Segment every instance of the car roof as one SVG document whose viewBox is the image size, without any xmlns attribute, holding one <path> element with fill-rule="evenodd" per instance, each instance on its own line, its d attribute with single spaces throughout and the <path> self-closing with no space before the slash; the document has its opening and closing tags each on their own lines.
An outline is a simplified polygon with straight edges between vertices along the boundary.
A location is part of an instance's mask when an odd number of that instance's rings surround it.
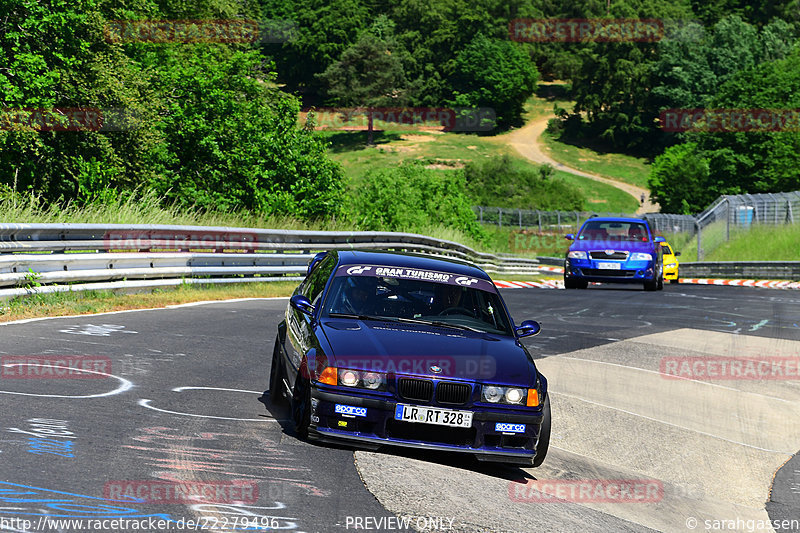
<svg viewBox="0 0 800 533">
<path fill-rule="evenodd" d="M 592 221 L 607 222 L 631 222 L 646 223 L 648 222 L 644 219 L 628 217 L 592 217 L 584 223 Z"/>
<path fill-rule="evenodd" d="M 431 270 L 475 277 L 491 281 L 490 277 L 483 270 L 472 264 L 455 259 L 434 257 L 427 255 L 403 252 L 353 250 L 338 251 L 339 265 L 363 264 Z"/>
</svg>

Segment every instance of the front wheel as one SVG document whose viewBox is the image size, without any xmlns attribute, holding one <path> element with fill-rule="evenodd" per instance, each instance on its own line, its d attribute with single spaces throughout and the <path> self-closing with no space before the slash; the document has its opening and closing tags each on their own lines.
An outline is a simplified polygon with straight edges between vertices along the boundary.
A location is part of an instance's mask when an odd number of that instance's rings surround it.
<svg viewBox="0 0 800 533">
<path fill-rule="evenodd" d="M 296 434 L 303 439 L 308 438 L 308 431 L 310 423 L 311 399 L 311 391 L 309 381 L 303 377 L 303 373 L 299 372 L 296 379 L 291 401 L 292 417 Z"/>
<path fill-rule="evenodd" d="M 280 337 L 278 336 L 275 343 L 270 370 L 269 388 L 270 394 L 270 401 L 275 405 L 283 402 L 285 398 L 284 394 L 283 373 L 281 359 Z"/>
<path fill-rule="evenodd" d="M 536 453 L 534 457 L 532 467 L 538 467 L 544 462 L 549 446 L 551 427 L 551 411 L 550 407 L 549 396 L 546 396 L 543 406 L 543 418 L 536 449 Z"/>
</svg>

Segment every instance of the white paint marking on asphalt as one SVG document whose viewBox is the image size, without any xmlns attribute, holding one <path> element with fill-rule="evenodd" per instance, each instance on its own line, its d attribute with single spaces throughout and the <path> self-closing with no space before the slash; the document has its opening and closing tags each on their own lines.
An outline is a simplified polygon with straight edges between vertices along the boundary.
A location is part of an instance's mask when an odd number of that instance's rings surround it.
<svg viewBox="0 0 800 533">
<path fill-rule="evenodd" d="M 172 411 L 159 408 L 149 405 L 152 400 L 146 399 L 140 399 L 137 405 L 159 412 L 176 415 L 220 420 L 243 421 L 270 422 L 275 422 L 286 421 L 284 420 L 280 420 L 268 417 L 254 419 L 252 418 L 244 418 L 224 417 L 208 415 L 204 415 L 180 412 Z"/>
<path fill-rule="evenodd" d="M 623 409 L 596 402 L 571 394 L 548 390 L 548 394 L 552 393 L 558 395 L 569 397 L 581 401 L 602 407 L 625 413 L 634 416 L 643 418 L 655 422 L 690 431 L 713 438 L 761 451 L 792 456 L 797 452 L 793 451 L 785 451 L 768 449 L 755 446 L 715 435 L 710 433 L 704 432 L 684 426 L 651 417 Z"/>
<path fill-rule="evenodd" d="M 254 391 L 238 389 L 224 388 L 211 387 L 195 386 L 186 386 L 182 387 L 177 387 L 172 389 L 172 391 L 177 392 L 181 392 L 185 390 L 214 390 L 236 392 L 248 393 L 257 394 L 263 394 L 263 392 Z"/>
<path fill-rule="evenodd" d="M 83 395 L 81 396 L 67 395 L 41 394 L 5 391 L 0 390 L 0 394 L 7 394 L 40 397 L 80 399 L 85 398 L 97 398 L 115 395 L 127 391 L 133 387 L 133 383 L 126 379 L 115 375 L 102 372 L 56 365 L 39 364 L 31 363 L 8 363 L 1 365 L 5 367 L 26 366 L 33 366 L 57 368 L 95 374 L 110 377 L 120 381 L 120 386 L 113 390 L 108 392 L 90 395 Z"/>
</svg>

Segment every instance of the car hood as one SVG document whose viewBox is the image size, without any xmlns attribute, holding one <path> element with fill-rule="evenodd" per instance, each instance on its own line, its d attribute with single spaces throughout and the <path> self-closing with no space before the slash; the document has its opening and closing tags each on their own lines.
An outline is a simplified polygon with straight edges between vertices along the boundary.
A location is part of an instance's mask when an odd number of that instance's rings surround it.
<svg viewBox="0 0 800 533">
<path fill-rule="evenodd" d="M 638 252 L 653 253 L 654 243 L 650 242 L 622 241 L 576 241 L 569 247 L 570 251 L 616 250 L 619 251 Z"/>
<path fill-rule="evenodd" d="M 333 352 L 331 366 L 437 378 L 452 378 L 472 380 L 501 384 L 528 386 L 536 381 L 535 368 L 524 349 L 514 338 L 486 333 L 476 333 L 443 327 L 381 321 L 341 319 L 322 319 L 320 326 Z"/>
</svg>

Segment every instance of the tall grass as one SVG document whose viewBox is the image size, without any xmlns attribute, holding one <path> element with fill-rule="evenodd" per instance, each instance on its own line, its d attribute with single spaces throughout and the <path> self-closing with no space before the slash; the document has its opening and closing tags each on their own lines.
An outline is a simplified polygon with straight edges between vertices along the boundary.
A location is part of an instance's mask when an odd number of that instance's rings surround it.
<svg viewBox="0 0 800 533">
<path fill-rule="evenodd" d="M 363 230 L 347 218 L 310 221 L 303 221 L 288 217 L 266 217 L 244 211 L 236 212 L 212 211 L 188 208 L 179 204 L 165 205 L 159 197 L 151 192 L 146 192 L 140 195 L 132 196 L 110 203 L 95 203 L 83 206 L 70 203 L 63 206 L 49 205 L 36 195 L 0 195 L 0 223 L 86 223 L 109 224 L 154 224 L 211 226 L 320 231 L 358 231 Z M 497 253 L 508 252 L 507 238 L 478 240 L 457 229 L 439 225 L 428 225 L 423 227 L 403 229 L 405 232 L 422 234 L 438 239 L 453 241 L 483 252 Z"/>
</svg>

